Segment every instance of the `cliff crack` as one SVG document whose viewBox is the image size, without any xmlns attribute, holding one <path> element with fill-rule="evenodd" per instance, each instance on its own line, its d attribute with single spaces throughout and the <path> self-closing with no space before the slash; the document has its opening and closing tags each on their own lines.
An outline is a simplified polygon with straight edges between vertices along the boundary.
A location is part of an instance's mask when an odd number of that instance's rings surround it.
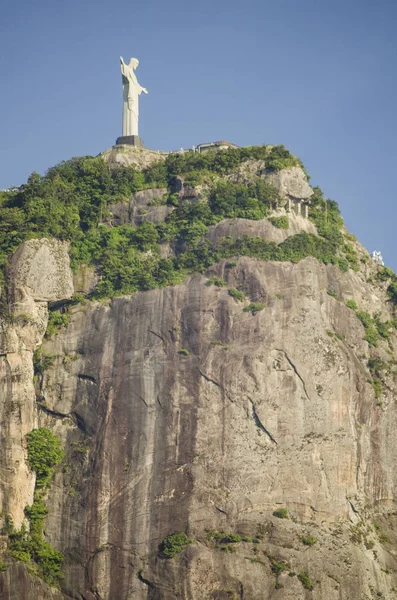
<svg viewBox="0 0 397 600">
<path fill-rule="evenodd" d="M 91 384 L 93 384 L 92 385 L 97 383 L 96 379 L 90 376 L 80 373 L 79 375 L 78 373 L 78 378 Z"/>
<path fill-rule="evenodd" d="M 161 335 L 154 331 L 149 329 L 148 331 L 160 339 L 164 344 L 166 343 L 164 339 Z"/>
<path fill-rule="evenodd" d="M 288 355 L 284 350 L 276 349 L 277 352 L 282 352 L 284 355 L 286 359 L 301 382 L 307 399 L 310 400 L 306 387 L 305 383 L 303 379 L 299 373 L 295 365 L 291 360 Z"/>
<path fill-rule="evenodd" d="M 139 580 L 140 581 L 150 588 L 155 588 L 154 584 L 145 578 L 143 577 L 142 572 L 143 571 L 139 570 L 137 575 Z"/>
<path fill-rule="evenodd" d="M 354 513 L 359 514 L 359 512 L 355 507 L 353 503 L 348 499 L 346 500 L 348 500 L 348 504 L 349 504 L 351 508 Z"/>
<path fill-rule="evenodd" d="M 39 409 L 47 415 L 57 419 L 70 419 L 82 432 L 86 433 L 86 427 L 84 421 L 81 416 L 74 412 L 68 413 L 63 413 L 49 409 L 42 403 L 38 402 L 37 404 Z"/>
<path fill-rule="evenodd" d="M 234 403 L 233 399 L 230 396 L 226 390 L 223 385 L 216 381 L 212 379 L 200 370 L 199 371 L 200 375 L 207 381 L 212 383 L 223 391 L 226 397 L 233 403 Z"/>
<path fill-rule="evenodd" d="M 224 514 L 227 516 L 227 512 L 219 507 L 215 505 L 215 509 Z"/>
<path fill-rule="evenodd" d="M 251 398 L 249 398 L 252 408 L 252 416 L 254 420 L 257 427 L 266 434 L 269 438 L 274 444 L 278 445 L 277 442 L 271 434 L 264 426 L 259 417 L 256 411 L 256 408 L 254 403 Z"/>
</svg>

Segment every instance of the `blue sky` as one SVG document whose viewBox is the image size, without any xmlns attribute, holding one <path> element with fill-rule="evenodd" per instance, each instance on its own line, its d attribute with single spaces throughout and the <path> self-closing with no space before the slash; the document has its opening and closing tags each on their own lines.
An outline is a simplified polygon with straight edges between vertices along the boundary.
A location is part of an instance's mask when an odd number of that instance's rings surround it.
<svg viewBox="0 0 397 600">
<path fill-rule="evenodd" d="M 381 249 L 387 264 L 397 270 L 396 235 L 396 167 L 397 101 L 397 3 L 387 0 L 369 3 L 364 0 L 272 0 L 203 0 L 199 2 L 147 0 L 135 1 L 65 0 L 3 0 L 0 9 L 0 132 L 0 189 L 23 183 L 32 171 L 45 172 L 48 167 L 76 155 L 97 154 L 112 145 L 121 133 L 121 83 L 119 55 L 139 57 L 138 80 L 150 93 L 140 98 L 140 133 L 147 147 L 168 150 L 225 138 L 240 145 L 281 143 L 303 160 L 314 184 L 320 186 L 328 197 L 338 201 L 348 227 L 369 250 Z"/>
</svg>

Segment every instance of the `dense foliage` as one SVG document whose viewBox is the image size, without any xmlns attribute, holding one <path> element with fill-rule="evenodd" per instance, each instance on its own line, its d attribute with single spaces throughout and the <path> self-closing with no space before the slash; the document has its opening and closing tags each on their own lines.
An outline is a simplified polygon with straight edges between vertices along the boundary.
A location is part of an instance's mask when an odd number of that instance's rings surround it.
<svg viewBox="0 0 397 600">
<path fill-rule="evenodd" d="M 288 229 L 289 227 L 289 220 L 287 216 L 279 216 L 281 217 L 276 217 L 269 219 L 272 224 L 276 227 L 280 229 Z"/>
<path fill-rule="evenodd" d="M 160 551 L 162 556 L 166 558 L 172 558 L 183 550 L 184 547 L 188 545 L 193 543 L 193 540 L 188 537 L 186 533 L 182 532 L 177 532 L 166 537 L 163 541 L 160 546 Z"/>
<path fill-rule="evenodd" d="M 310 218 L 316 223 L 320 236 L 304 234 L 292 236 L 278 246 L 258 238 L 224 239 L 212 244 L 205 237 L 209 227 L 227 218 L 262 219 L 279 206 L 280 198 L 275 188 L 259 178 L 246 186 L 222 178 L 249 159 L 261 159 L 267 172 L 302 164 L 282 146 L 259 146 L 215 152 L 172 154 L 141 172 L 133 168 L 123 168 L 112 171 L 101 158 L 84 157 L 62 162 L 42 177 L 34 173 L 26 184 L 13 191 L 0 193 L 0 268 L 5 265 L 7 257 L 22 241 L 34 237 L 50 236 L 69 241 L 72 268 L 82 263 L 95 265 L 101 276 L 94 297 L 110 297 L 177 283 L 183 280 L 187 273 L 202 271 L 223 258 L 249 256 L 264 260 L 297 261 L 311 255 L 324 263 L 337 264 L 341 269 L 358 268 L 357 256 L 352 245 L 345 243 L 341 229 L 343 222 L 336 203 L 324 199 L 319 188 L 315 188 Z M 111 202 L 127 200 L 137 190 L 168 185 L 169 192 L 164 201 L 176 207 L 165 222 L 155 225 L 147 221 L 137 227 L 126 225 L 111 227 L 106 224 Z M 177 174 L 192 185 L 206 180 L 208 201 L 194 202 L 180 202 L 173 188 Z M 67 323 L 67 314 L 52 312 L 47 336 Z M 172 258 L 161 258 L 161 246 L 170 243 L 174 251 Z M 279 227 L 288 227 L 288 217 L 275 217 L 272 222 Z"/>
<path fill-rule="evenodd" d="M 63 576 L 62 571 L 63 555 L 43 539 L 44 529 L 44 519 L 48 512 L 44 499 L 46 489 L 49 485 L 55 466 L 63 459 L 63 451 L 57 438 L 47 428 L 34 429 L 27 435 L 28 459 L 29 466 L 36 474 L 36 483 L 33 504 L 25 508 L 25 514 L 29 521 L 29 532 L 24 525 L 19 531 L 15 530 L 9 517 L 7 521 L 8 545 L 11 555 L 17 559 L 31 564 L 31 570 L 51 585 L 57 587 Z"/>
<path fill-rule="evenodd" d="M 388 296 L 395 307 L 397 304 L 397 275 L 390 268 L 384 267 L 377 272 L 376 279 L 379 281 L 388 281 L 389 283 L 387 290 Z"/>
<path fill-rule="evenodd" d="M 36 488 L 42 488 L 47 486 L 53 473 L 55 466 L 63 459 L 63 453 L 59 441 L 50 430 L 43 428 L 33 430 L 26 435 L 28 451 L 28 462 L 30 467 L 36 474 Z"/>
<path fill-rule="evenodd" d="M 4 265 L 6 258 L 21 242 L 33 237 L 47 237 L 52 236 L 60 239 L 71 240 L 75 245 L 83 238 L 85 233 L 98 225 L 109 203 L 124 199 L 145 186 L 144 174 L 133 169 L 123 169 L 111 171 L 100 157 L 82 157 L 63 162 L 49 170 L 44 178 L 35 172 L 28 178 L 28 183 L 13 191 L 0 193 L 0 266 Z"/>
<path fill-rule="evenodd" d="M 266 171 L 271 172 L 294 166 L 304 167 L 300 160 L 292 155 L 284 146 L 268 146 L 264 145 L 217 151 L 202 153 L 196 153 L 192 151 L 181 154 L 169 154 L 164 162 L 155 164 L 147 170 L 146 179 L 149 183 L 161 184 L 165 187 L 171 182 L 174 177 L 182 175 L 187 183 L 194 184 L 204 180 L 209 175 L 214 174 L 220 176 L 228 174 L 249 159 L 263 160 Z"/>
</svg>

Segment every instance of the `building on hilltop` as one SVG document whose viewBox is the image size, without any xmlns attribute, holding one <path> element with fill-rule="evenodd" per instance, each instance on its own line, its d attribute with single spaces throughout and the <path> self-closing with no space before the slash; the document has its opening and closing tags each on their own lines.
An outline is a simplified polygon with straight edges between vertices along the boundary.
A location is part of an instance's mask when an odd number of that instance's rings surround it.
<svg viewBox="0 0 397 600">
<path fill-rule="evenodd" d="M 239 147 L 237 145 L 227 141 L 217 141 L 215 142 L 211 142 L 199 144 L 199 145 L 195 147 L 195 151 L 201 153 L 213 150 L 225 150 L 230 148 L 234 148 L 235 149 Z"/>
</svg>

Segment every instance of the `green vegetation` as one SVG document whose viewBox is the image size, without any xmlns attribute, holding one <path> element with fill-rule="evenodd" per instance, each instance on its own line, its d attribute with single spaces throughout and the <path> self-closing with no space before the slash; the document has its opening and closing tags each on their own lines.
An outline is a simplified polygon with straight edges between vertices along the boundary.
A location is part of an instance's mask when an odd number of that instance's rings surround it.
<svg viewBox="0 0 397 600">
<path fill-rule="evenodd" d="M 47 487 L 54 471 L 55 466 L 63 459 L 63 453 L 58 440 L 51 431 L 45 428 L 33 429 L 28 435 L 27 433 L 28 462 L 30 467 L 36 474 L 36 488 L 42 488 Z"/>
<path fill-rule="evenodd" d="M 207 537 L 209 540 L 217 542 L 219 544 L 240 543 L 243 539 L 243 537 L 236 533 L 232 532 L 219 531 L 213 530 L 209 530 L 207 533 Z"/>
<path fill-rule="evenodd" d="M 40 346 L 34 352 L 33 356 L 33 360 L 34 374 L 37 375 L 41 374 L 47 369 L 51 367 L 55 363 L 56 356 L 44 352 Z"/>
<path fill-rule="evenodd" d="M 364 338 L 371 347 L 378 347 L 378 341 L 381 339 L 389 340 L 390 334 L 396 327 L 396 320 L 382 322 L 379 313 L 375 313 L 373 317 L 368 313 L 364 311 L 359 311 L 356 303 L 354 300 L 350 300 L 345 304 L 347 306 L 356 312 L 356 315 L 363 325 L 365 329 L 365 334 Z"/>
<path fill-rule="evenodd" d="M 372 377 L 372 383 L 375 393 L 376 398 L 379 398 L 381 395 L 383 390 L 382 377 L 382 371 L 390 369 L 388 363 L 379 358 L 372 358 L 368 361 L 367 365 L 371 373 Z"/>
<path fill-rule="evenodd" d="M 325 199 L 321 190 L 318 186 L 313 189 L 313 194 L 309 211 L 309 217 L 316 225 L 319 235 L 328 240 L 337 246 L 341 246 L 343 243 L 343 235 L 341 231 L 343 221 L 337 203 L 331 200 Z"/>
<path fill-rule="evenodd" d="M 334 264 L 345 270 L 354 263 L 353 250 L 345 241 L 341 229 L 343 222 L 336 203 L 323 198 L 321 191 L 316 187 L 309 215 L 317 227 L 321 237 L 304 233 L 292 236 L 279 245 L 257 238 L 243 237 L 236 240 L 225 238 L 214 244 L 205 238 L 208 228 L 226 218 L 261 219 L 279 206 L 280 200 L 277 190 L 259 177 L 246 186 L 221 178 L 249 159 L 263 159 L 267 173 L 302 163 L 281 146 L 258 146 L 217 152 L 172 154 L 141 172 L 131 167 L 111 170 L 101 157 L 83 157 L 65 161 L 50 169 L 44 177 L 33 173 L 25 185 L 13 191 L 0 193 L 0 273 L 6 263 L 7 257 L 24 240 L 36 237 L 52 237 L 70 241 L 71 265 L 75 268 L 82 262 L 96 267 L 101 277 L 92 295 L 97 298 L 111 297 L 180 283 L 188 273 L 201 272 L 223 259 L 233 259 L 227 268 L 232 268 L 239 256 L 248 256 L 264 260 L 288 261 L 297 262 L 310 255 L 327 264 Z M 107 227 L 110 204 L 128 200 L 133 193 L 148 187 L 168 187 L 168 195 L 161 201 L 174 205 L 175 209 L 164 222 L 157 224 L 146 222 L 136 227 L 126 225 Z M 174 187 L 176 175 L 191 185 L 205 181 L 208 201 L 196 202 L 180 202 Z M 52 335 L 67 323 L 67 312 L 52 311 L 47 336 Z M 175 254 L 172 258 L 161 258 L 161 243 L 172 243 Z M 288 217 L 276 217 L 273 221 L 279 228 L 287 225 Z"/>
<path fill-rule="evenodd" d="M 287 216 L 282 216 L 278 217 L 270 218 L 269 220 L 273 225 L 274 226 L 280 229 L 288 229 L 289 225 L 289 220 Z"/>
<path fill-rule="evenodd" d="M 308 590 L 312 590 L 313 589 L 313 585 L 311 581 L 310 577 L 307 572 L 302 572 L 297 575 L 297 576 L 303 587 Z"/>
<path fill-rule="evenodd" d="M 66 327 L 69 321 L 70 316 L 68 312 L 63 312 L 56 310 L 54 311 L 50 310 L 49 313 L 48 323 L 45 335 L 48 338 L 59 332 L 61 328 Z"/>
<path fill-rule="evenodd" d="M 147 183 L 155 183 L 159 187 L 165 187 L 171 183 L 173 178 L 179 175 L 183 177 L 185 182 L 190 185 L 194 185 L 203 181 L 211 174 L 221 176 L 229 173 L 249 159 L 264 160 L 266 171 L 271 172 L 294 166 L 303 166 L 300 160 L 292 155 L 282 146 L 275 146 L 271 147 L 264 145 L 227 150 L 220 152 L 210 152 L 202 153 L 187 152 L 183 154 L 171 154 L 163 161 L 152 165 L 146 172 L 145 179 Z"/>
<path fill-rule="evenodd" d="M 393 281 L 396 277 L 392 269 L 385 267 L 381 267 L 383 268 L 379 269 L 375 277 L 377 281 L 384 281 L 391 280 Z"/>
<path fill-rule="evenodd" d="M 379 269 L 375 277 L 376 280 L 381 281 L 391 281 L 387 289 L 387 292 L 393 305 L 397 306 L 397 275 L 390 268 L 384 267 Z"/>
<path fill-rule="evenodd" d="M 309 535 L 302 535 L 300 538 L 303 544 L 309 546 L 310 546 L 314 545 L 317 541 L 318 540 L 314 537 Z"/>
<path fill-rule="evenodd" d="M 183 348 L 181 348 L 178 350 L 178 354 L 184 356 L 189 356 L 190 354 L 190 353 L 187 349 Z"/>
<path fill-rule="evenodd" d="M 271 568 L 272 572 L 278 575 L 279 574 L 285 571 L 287 567 L 287 564 L 283 561 L 278 560 L 268 553 L 267 556 L 271 564 Z"/>
<path fill-rule="evenodd" d="M 274 516 L 281 519 L 287 519 L 289 518 L 288 511 L 286 508 L 279 508 L 272 512 L 273 516 Z"/>
<path fill-rule="evenodd" d="M 365 329 L 365 334 L 364 338 L 370 346 L 375 347 L 378 345 L 378 339 L 379 337 L 377 329 L 373 319 L 367 312 L 360 311 L 356 311 L 356 315 L 363 325 Z"/>
<path fill-rule="evenodd" d="M 333 290 L 329 289 L 331 290 L 327 290 L 327 294 L 331 296 L 332 297 L 336 298 L 337 297 L 337 293 Z"/>
<path fill-rule="evenodd" d="M 218 287 L 223 287 L 227 285 L 227 282 L 224 280 L 216 276 L 211 276 L 207 281 L 205 285 L 208 286 L 214 285 Z"/>
<path fill-rule="evenodd" d="M 265 304 L 256 302 L 253 302 L 251 303 L 242 310 L 245 312 L 251 312 L 253 316 L 254 315 L 258 312 L 266 308 L 266 305 Z"/>
<path fill-rule="evenodd" d="M 359 264 L 358 257 L 357 253 L 354 248 L 351 244 L 344 244 L 343 249 L 343 251 L 351 269 L 355 271 L 359 271 Z"/>
<path fill-rule="evenodd" d="M 134 192 L 145 187 L 145 179 L 143 174 L 133 169 L 124 169 L 111 171 L 102 158 L 83 157 L 65 161 L 50 169 L 44 178 L 36 173 L 29 176 L 28 183 L 13 191 L 0 193 L 0 266 L 4 265 L 7 257 L 21 242 L 33 237 L 55 237 L 61 239 L 67 239 L 78 245 L 88 230 L 97 226 L 99 221 L 105 216 L 106 206 L 110 203 L 128 198 Z"/>
<path fill-rule="evenodd" d="M 238 261 L 236 260 L 232 260 L 234 261 L 229 261 L 225 266 L 226 269 L 231 269 L 237 266 Z"/>
<path fill-rule="evenodd" d="M 244 293 L 241 291 L 235 288 L 230 288 L 228 291 L 229 295 L 235 299 L 237 301 L 245 301 L 246 297 Z"/>
<path fill-rule="evenodd" d="M 211 343 L 212 346 L 218 346 L 226 350 L 230 347 L 229 346 L 228 344 L 223 342 L 220 340 L 213 340 Z"/>
<path fill-rule="evenodd" d="M 207 530 L 206 533 L 208 540 L 215 543 L 215 548 L 220 550 L 224 552 L 229 552 L 233 553 L 236 552 L 236 544 L 244 542 L 245 543 L 260 543 L 261 539 L 258 537 L 253 538 L 233 532 L 226 532 L 223 530 L 219 531 L 213 530 Z"/>
<path fill-rule="evenodd" d="M 43 579 L 51 586 L 59 587 L 59 583 L 63 576 L 62 571 L 63 555 L 43 540 L 44 526 L 44 519 L 48 512 L 45 502 L 45 494 L 51 480 L 55 467 L 63 458 L 63 451 L 57 438 L 47 429 L 42 428 L 31 431 L 27 436 L 28 462 L 30 467 L 36 474 L 36 481 L 33 504 L 24 508 L 30 526 L 28 532 L 24 524 L 18 532 L 13 527 L 12 521 L 9 516 L 6 523 L 6 532 L 8 536 L 8 546 L 11 556 L 18 560 L 30 563 L 32 571 Z"/>
<path fill-rule="evenodd" d="M 351 309 L 356 311 L 358 308 L 356 302 L 353 300 L 349 300 L 346 302 L 346 306 Z"/>
<path fill-rule="evenodd" d="M 345 239 L 352 242 L 356 242 L 357 240 L 356 236 L 355 235 L 350 233 L 346 233 L 345 235 Z"/>
<path fill-rule="evenodd" d="M 212 212 L 219 220 L 227 218 L 244 218 L 256 220 L 263 219 L 272 209 L 276 209 L 280 201 L 276 188 L 262 180 L 257 180 L 256 182 L 245 185 L 223 180 L 219 180 L 213 187 L 209 197 L 209 206 Z"/>
<path fill-rule="evenodd" d="M 365 521 L 361 521 L 354 525 L 350 525 L 350 540 L 354 543 L 359 545 L 359 544 L 363 543 L 367 549 L 372 549 L 375 544 L 374 540 L 372 539 L 373 531 L 372 526 L 368 523 L 363 522 Z M 375 525 L 375 531 L 377 530 Z"/>
<path fill-rule="evenodd" d="M 172 558 L 183 550 L 184 547 L 188 545 L 193 543 L 193 540 L 186 535 L 183 531 L 179 531 L 166 537 L 160 545 L 160 552 L 163 557 L 168 558 Z"/>
<path fill-rule="evenodd" d="M 7 570 L 8 566 L 6 563 L 2 562 L 0 562 L 0 572 L 5 572 Z"/>
</svg>

